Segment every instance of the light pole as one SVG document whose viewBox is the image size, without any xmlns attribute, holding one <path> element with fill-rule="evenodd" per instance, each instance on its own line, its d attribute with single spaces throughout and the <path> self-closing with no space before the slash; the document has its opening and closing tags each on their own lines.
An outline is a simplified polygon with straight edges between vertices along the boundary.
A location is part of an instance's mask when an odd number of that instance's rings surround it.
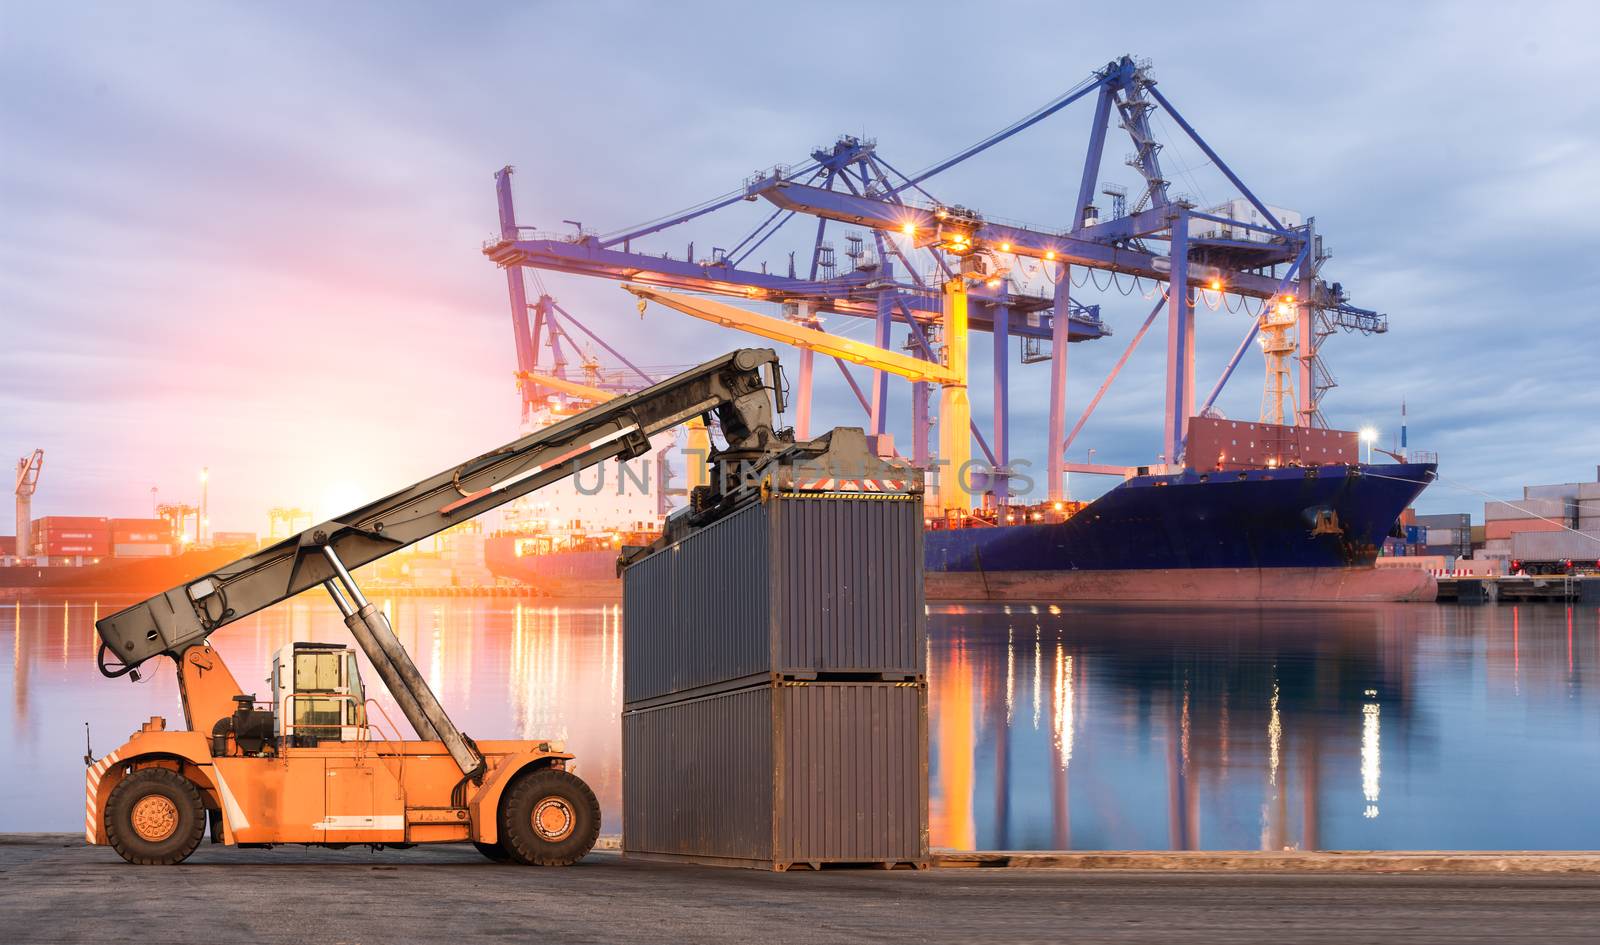
<svg viewBox="0 0 1600 945">
<path fill-rule="evenodd" d="M 1359 432 L 1359 438 L 1366 446 L 1366 462 L 1370 464 L 1372 460 L 1371 455 L 1374 443 L 1378 437 L 1378 432 L 1375 427 L 1365 426 Z"/>
<path fill-rule="evenodd" d="M 201 488 L 201 500 L 199 513 L 196 519 L 196 544 L 199 545 L 203 543 L 204 534 L 203 529 L 209 526 L 208 513 L 208 489 L 209 467 L 202 467 L 199 476 Z"/>
</svg>

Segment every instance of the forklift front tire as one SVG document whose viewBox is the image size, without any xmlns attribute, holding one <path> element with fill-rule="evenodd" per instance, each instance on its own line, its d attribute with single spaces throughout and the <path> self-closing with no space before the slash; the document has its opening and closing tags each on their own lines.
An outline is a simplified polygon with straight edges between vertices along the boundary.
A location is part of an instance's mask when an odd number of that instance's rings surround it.
<svg viewBox="0 0 1600 945">
<path fill-rule="evenodd" d="M 131 773 L 114 787 L 106 804 L 105 825 L 108 842 L 125 861 L 140 865 L 172 865 L 182 862 L 195 850 L 203 835 L 208 819 L 200 793 L 193 783 L 178 773 L 166 768 L 144 768 Z"/>
<path fill-rule="evenodd" d="M 598 801 L 589 786 L 575 775 L 561 769 L 541 768 L 520 775 L 507 791 L 500 808 L 500 842 L 514 861 L 527 865 L 566 866 L 577 862 L 591 851 L 598 837 L 600 818 Z"/>
</svg>

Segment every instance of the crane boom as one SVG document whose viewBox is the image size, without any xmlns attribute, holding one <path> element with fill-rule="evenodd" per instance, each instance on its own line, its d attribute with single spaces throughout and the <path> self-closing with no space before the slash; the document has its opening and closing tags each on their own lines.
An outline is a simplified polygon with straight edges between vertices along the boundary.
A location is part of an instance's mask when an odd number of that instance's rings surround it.
<svg viewBox="0 0 1600 945">
<path fill-rule="evenodd" d="M 726 471 L 711 482 L 712 495 L 731 500 L 747 487 L 736 472 L 793 446 L 792 435 L 773 426 L 782 407 L 782 380 L 777 354 L 770 349 L 740 349 L 640 391 L 612 399 L 333 519 L 316 525 L 235 562 L 98 621 L 100 670 L 108 676 L 126 675 L 148 659 L 164 654 L 179 658 L 219 628 L 320 584 L 328 588 L 358 642 L 420 737 L 442 741 L 468 777 L 482 771 L 483 757 L 448 719 L 381 611 L 362 596 L 349 571 L 605 460 L 631 458 L 649 452 L 651 435 L 714 411 L 727 444 L 710 458 Z"/>
<path fill-rule="evenodd" d="M 654 302 L 696 318 L 814 351 L 846 361 L 890 373 L 915 382 L 946 384 L 963 381 L 961 372 L 934 362 L 911 357 L 866 343 L 764 315 L 711 299 L 661 291 L 646 286 L 624 283 L 623 288 L 644 303 Z"/>
</svg>

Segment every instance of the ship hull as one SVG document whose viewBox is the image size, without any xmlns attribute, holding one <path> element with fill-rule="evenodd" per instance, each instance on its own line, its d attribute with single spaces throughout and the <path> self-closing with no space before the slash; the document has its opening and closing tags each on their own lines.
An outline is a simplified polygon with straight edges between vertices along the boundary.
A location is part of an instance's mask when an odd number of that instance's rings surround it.
<svg viewBox="0 0 1600 945">
<path fill-rule="evenodd" d="M 1316 600 L 1429 600 L 1433 597 L 1434 579 L 1418 572 L 1373 569 L 1378 549 L 1400 515 L 1434 476 L 1432 463 L 1270 469 L 1135 477 L 1117 486 L 1064 522 L 929 531 L 925 544 L 929 599 L 1008 600 Z"/>
<path fill-rule="evenodd" d="M 1438 583 L 1431 573 L 1421 569 L 1379 569 L 1369 568 L 1237 568 L 927 573 L 925 597 L 933 601 L 1010 601 L 1015 602 L 1112 601 L 1258 602 L 1263 601 L 1355 602 L 1435 601 Z"/>
<path fill-rule="evenodd" d="M 494 536 L 485 541 L 485 565 L 495 576 L 516 581 L 529 587 L 534 595 L 563 598 L 604 599 L 621 599 L 621 582 L 616 570 L 617 552 L 608 550 L 587 550 L 523 556 L 516 555 L 514 537 Z"/>
<path fill-rule="evenodd" d="M 187 552 L 174 556 L 104 559 L 100 563 L 81 566 L 42 566 L 22 565 L 0 568 L 0 599 L 36 596 L 87 596 L 112 595 L 151 596 L 212 571 L 238 558 L 241 552 L 239 548 L 215 548 Z"/>
</svg>

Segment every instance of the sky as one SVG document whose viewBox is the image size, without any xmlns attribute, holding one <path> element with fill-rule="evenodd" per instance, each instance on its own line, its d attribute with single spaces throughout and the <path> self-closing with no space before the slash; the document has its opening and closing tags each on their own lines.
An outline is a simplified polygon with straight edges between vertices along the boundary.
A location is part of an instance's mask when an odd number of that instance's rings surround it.
<svg viewBox="0 0 1600 945">
<path fill-rule="evenodd" d="M 1050 3 L 884 5 L 813 3 L 797 8 L 727 4 L 28 4 L 0 0 L 0 443 L 12 456 L 47 452 L 34 514 L 147 515 L 153 500 L 197 502 L 199 468 L 209 467 L 212 529 L 265 531 L 268 506 L 303 505 L 326 518 L 512 439 L 519 419 L 505 280 L 479 249 L 497 228 L 492 173 L 513 164 L 519 223 L 560 231 L 570 219 L 606 233 L 695 204 L 846 133 L 875 137 L 881 155 L 904 172 L 929 165 L 1028 113 L 1122 53 L 1149 59 L 1161 89 L 1263 200 L 1313 216 L 1333 255 L 1323 273 L 1391 320 L 1387 335 L 1332 337 L 1323 351 L 1340 384 L 1323 403 L 1334 427 L 1376 426 L 1390 443 L 1405 399 L 1412 447 L 1439 452 L 1442 478 L 1418 503 L 1421 511 L 1482 511 L 1482 492 L 1515 497 L 1524 483 L 1593 480 L 1600 457 L 1600 413 L 1595 408 L 1600 276 L 1583 254 L 1600 236 L 1600 104 L 1591 38 L 1600 16 L 1584 4 L 1340 4 L 1154 5 L 1148 14 Z M 937 198 L 999 216 L 1067 227 L 1091 116 L 1085 101 L 928 184 Z M 655 308 L 642 318 L 616 284 L 549 273 L 543 283 L 562 304 L 643 364 L 691 364 L 753 341 Z M 1157 325 L 1073 446 L 1072 460 L 1147 464 L 1159 451 L 1163 330 Z M 1111 293 L 1099 300 L 1115 337 L 1071 348 L 1068 415 L 1076 418 L 1151 304 Z M 1049 371 L 1012 354 L 1013 455 L 1043 466 Z M 1207 205 L 1233 196 L 1214 168 L 1159 124 L 1174 190 Z M 1197 388 L 1207 390 L 1248 326 L 1245 315 L 1200 310 Z M 745 204 L 641 249 L 676 254 L 736 242 L 761 208 Z M 1256 419 L 1264 367 L 1251 351 L 1218 402 L 1229 418 Z M 837 372 L 818 370 L 816 425 L 865 423 Z M 973 412 L 987 426 L 990 348 L 986 337 L 973 340 Z M 889 406 L 899 442 L 908 441 L 909 390 L 893 381 Z M 1107 180 L 1118 170 L 1128 140 L 1115 137 L 1106 150 Z M 780 270 L 792 245 L 776 240 L 767 261 Z M 829 327 L 866 338 L 867 323 L 838 320 Z M 1072 491 L 1090 496 L 1107 484 L 1073 477 Z"/>
</svg>

